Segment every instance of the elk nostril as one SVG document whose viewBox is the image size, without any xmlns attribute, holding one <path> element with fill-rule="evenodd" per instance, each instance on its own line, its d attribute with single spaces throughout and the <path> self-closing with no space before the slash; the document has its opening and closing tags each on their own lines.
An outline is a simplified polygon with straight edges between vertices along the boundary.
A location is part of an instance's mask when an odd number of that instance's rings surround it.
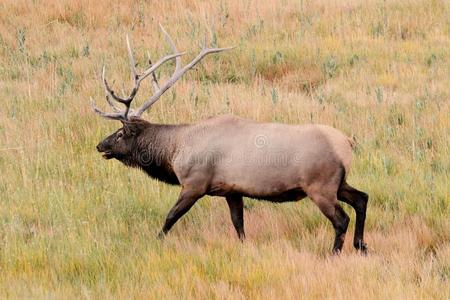
<svg viewBox="0 0 450 300">
<path fill-rule="evenodd" d="M 101 152 L 101 146 L 99 143 L 96 147 L 99 152 Z"/>
</svg>

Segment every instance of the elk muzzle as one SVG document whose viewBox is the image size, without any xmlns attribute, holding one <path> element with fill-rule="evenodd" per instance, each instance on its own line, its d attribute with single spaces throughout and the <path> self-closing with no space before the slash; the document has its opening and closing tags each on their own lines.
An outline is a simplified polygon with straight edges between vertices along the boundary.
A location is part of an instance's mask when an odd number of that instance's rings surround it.
<svg viewBox="0 0 450 300">
<path fill-rule="evenodd" d="M 114 158 L 113 157 L 113 153 L 108 149 L 107 148 L 104 144 L 105 144 L 104 141 L 101 141 L 96 147 L 98 151 L 98 152 L 102 153 L 103 158 L 108 159 Z"/>
</svg>

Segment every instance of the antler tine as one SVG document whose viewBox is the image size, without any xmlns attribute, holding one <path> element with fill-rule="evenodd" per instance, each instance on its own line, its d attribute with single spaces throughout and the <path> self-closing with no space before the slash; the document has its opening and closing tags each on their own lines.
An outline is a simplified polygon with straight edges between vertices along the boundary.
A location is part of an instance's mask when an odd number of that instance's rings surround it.
<svg viewBox="0 0 450 300">
<path fill-rule="evenodd" d="M 110 106 L 115 112 L 119 112 L 120 111 L 114 104 L 111 100 L 109 96 L 110 95 L 106 95 L 106 97 L 105 97 L 107 101 L 107 102 Z"/>
<path fill-rule="evenodd" d="M 152 84 L 154 92 L 157 92 L 159 90 L 159 86 L 156 76 L 155 72 L 153 72 L 152 75 Z M 148 61 L 150 68 L 153 64 L 151 60 L 150 55 L 147 51 L 147 53 Z"/>
<path fill-rule="evenodd" d="M 94 111 L 95 112 L 101 116 L 105 118 L 111 119 L 114 120 L 126 120 L 126 119 L 123 112 L 118 111 L 117 108 L 113 108 L 117 111 L 113 113 L 106 113 L 102 111 L 98 108 L 96 107 L 95 102 L 91 96 L 91 105 Z"/>
<path fill-rule="evenodd" d="M 104 84 L 105 91 L 106 97 L 107 102 L 110 106 L 115 112 L 119 112 L 119 110 L 114 104 L 111 100 L 110 97 L 111 94 L 107 88 L 107 83 L 106 85 Z M 102 81 L 105 82 L 105 66 L 103 66 L 102 71 Z M 92 98 L 91 99 L 92 101 Z"/>
<path fill-rule="evenodd" d="M 181 78 L 186 72 L 192 68 L 208 54 L 217 53 L 233 49 L 235 47 L 219 48 L 207 48 L 206 41 L 205 39 L 205 45 L 201 51 L 190 63 L 183 67 L 178 70 L 177 71 L 177 67 L 174 72 L 167 82 L 153 95 L 147 100 L 143 103 L 135 113 L 135 116 L 141 116 L 143 112 L 155 103 L 167 89 L 174 85 L 177 80 Z M 162 26 L 161 27 L 165 35 L 169 36 L 164 30 Z M 170 36 L 169 39 L 171 41 Z"/>
<path fill-rule="evenodd" d="M 114 91 L 110 88 L 106 79 L 105 72 L 106 74 L 106 68 L 104 65 L 102 73 L 102 80 L 104 84 L 105 90 L 107 94 L 106 99 L 107 97 L 107 102 L 116 110 L 117 110 L 114 106 L 110 100 L 108 96 L 112 97 L 115 100 L 125 105 L 126 107 L 125 111 L 123 113 L 123 118 L 126 119 L 129 111 L 130 105 L 136 94 L 139 86 L 137 85 L 135 80 L 135 85 L 133 89 L 128 98 L 124 99 L 120 97 L 117 96 Z M 103 115 L 101 116 L 105 117 L 109 116 Z"/>
<path fill-rule="evenodd" d="M 155 64 L 151 65 L 151 67 L 146 70 L 140 75 L 139 76 L 138 82 L 140 85 L 140 82 L 150 75 L 154 73 L 160 66 L 171 59 L 180 57 L 181 56 L 185 54 L 187 52 L 183 52 L 179 53 L 176 53 L 164 56 L 164 57 L 158 60 Z"/>
<path fill-rule="evenodd" d="M 136 65 L 135 61 L 130 44 L 130 42 L 128 34 L 126 36 L 126 40 L 128 52 L 129 57 L 130 61 L 130 65 L 133 79 L 135 82 L 138 78 L 138 75 L 136 69 Z"/>
<path fill-rule="evenodd" d="M 102 77 L 102 79 L 106 93 L 110 96 L 115 100 L 126 105 L 129 101 L 130 103 L 130 98 L 134 97 L 133 92 L 133 90 L 129 97 L 125 99 L 118 96 L 115 93 L 110 87 L 106 79 L 106 68 L 107 67 L 103 66 Z"/>
<path fill-rule="evenodd" d="M 178 53 L 177 49 L 172 39 L 161 24 L 159 24 L 160 28 L 163 33 L 167 43 L 168 43 L 173 53 Z M 181 66 L 181 58 L 179 57 L 176 58 L 176 63 L 175 72 L 177 72 L 180 70 Z"/>
</svg>

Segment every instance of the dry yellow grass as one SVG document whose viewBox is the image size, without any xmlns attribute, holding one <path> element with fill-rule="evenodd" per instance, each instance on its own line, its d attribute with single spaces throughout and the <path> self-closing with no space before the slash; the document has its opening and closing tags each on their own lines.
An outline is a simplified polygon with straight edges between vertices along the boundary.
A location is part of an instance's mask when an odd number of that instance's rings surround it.
<svg viewBox="0 0 450 300">
<path fill-rule="evenodd" d="M 450 2 L 446 0 L 376 0 L 190 1 L 48 1 L 2 0 L 0 6 L 0 298 L 212 298 L 220 299 L 315 298 L 403 299 L 450 298 L 450 207 L 449 184 L 450 160 Z M 153 181 L 137 170 L 127 169 L 118 162 L 104 161 L 95 150 L 96 143 L 120 124 L 100 119 L 91 112 L 89 96 L 104 102 L 98 73 L 105 62 L 116 87 L 129 87 L 129 74 L 124 35 L 130 33 L 140 66 L 145 63 L 148 51 L 153 59 L 168 52 L 156 24 L 162 23 L 175 39 L 179 49 L 189 51 L 185 61 L 194 55 L 205 30 L 214 44 L 238 46 L 232 52 L 208 58 L 167 93 L 144 118 L 163 123 L 191 122 L 213 115 L 231 113 L 256 120 L 295 123 L 328 123 L 355 137 L 358 142 L 350 183 L 370 194 L 366 234 L 371 255 L 362 258 L 350 247 L 355 213 L 345 206 L 352 218 L 343 254 L 339 257 L 329 256 L 334 231 L 310 200 L 280 205 L 246 200 L 247 242 L 239 243 L 232 228 L 225 202 L 220 198 L 204 198 L 181 220 L 163 243 L 154 238 L 179 190 Z"/>
</svg>

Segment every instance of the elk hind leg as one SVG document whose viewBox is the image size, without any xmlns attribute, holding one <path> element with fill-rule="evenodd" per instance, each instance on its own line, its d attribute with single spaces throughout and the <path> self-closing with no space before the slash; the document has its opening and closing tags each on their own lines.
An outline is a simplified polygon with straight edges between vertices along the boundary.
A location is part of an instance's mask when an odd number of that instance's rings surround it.
<svg viewBox="0 0 450 300">
<path fill-rule="evenodd" d="M 354 239 L 353 243 L 355 248 L 363 253 L 367 253 L 367 246 L 364 240 L 364 229 L 366 214 L 368 198 L 367 194 L 356 189 L 344 182 L 341 186 L 338 191 L 338 199 L 348 204 L 353 207 L 356 213 L 356 219 Z"/>
<path fill-rule="evenodd" d="M 319 208 L 325 216 L 329 219 L 333 226 L 335 231 L 335 238 L 332 250 L 333 254 L 339 254 L 341 251 L 344 243 L 345 237 L 349 222 L 349 217 L 342 208 L 339 204 L 335 195 L 326 195 L 318 192 L 308 195 Z"/>
</svg>

